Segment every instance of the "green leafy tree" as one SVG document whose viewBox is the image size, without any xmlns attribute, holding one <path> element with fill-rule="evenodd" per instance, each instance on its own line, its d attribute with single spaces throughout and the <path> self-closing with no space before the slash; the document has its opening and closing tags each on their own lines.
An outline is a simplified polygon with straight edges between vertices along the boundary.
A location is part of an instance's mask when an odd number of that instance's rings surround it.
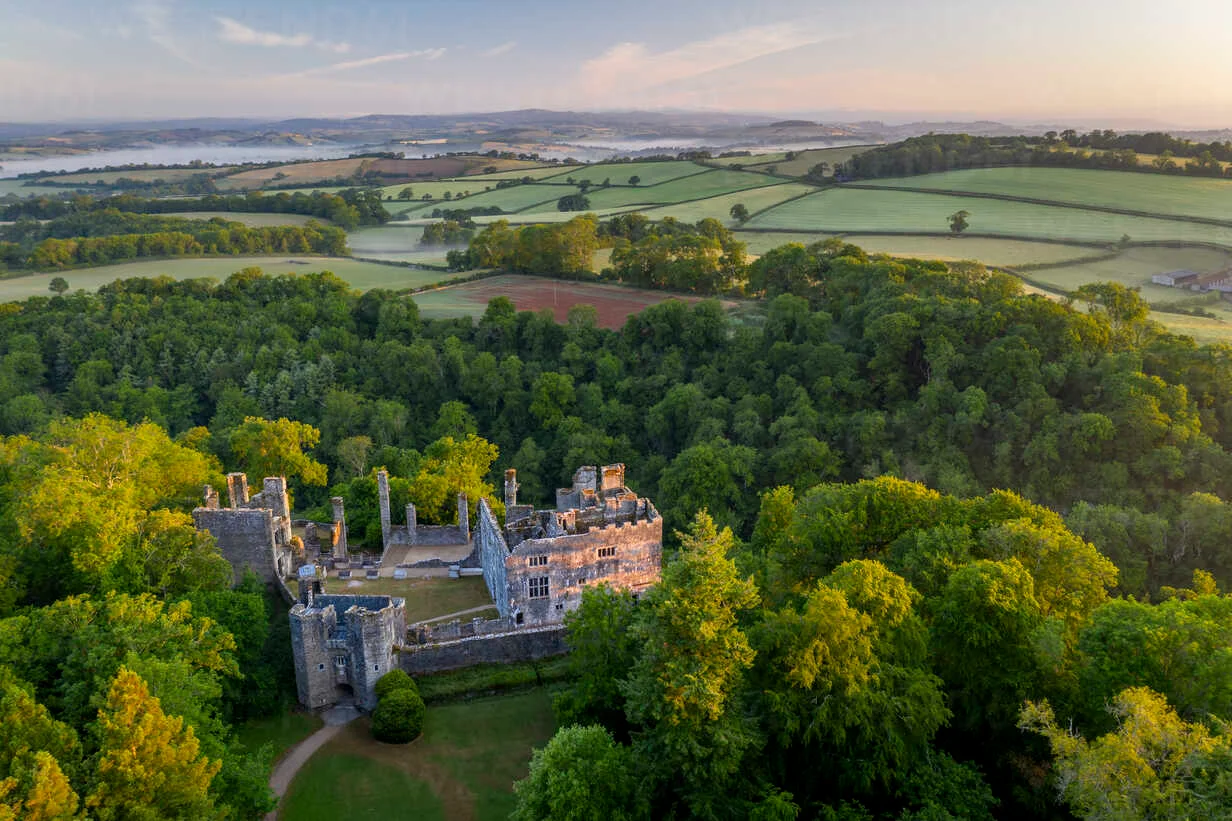
<svg viewBox="0 0 1232 821">
<path fill-rule="evenodd" d="M 731 218 L 742 224 L 748 221 L 750 217 L 750 213 L 747 207 L 742 203 L 736 203 L 728 210 Z"/>
<path fill-rule="evenodd" d="M 231 450 L 251 481 L 259 481 L 264 477 L 281 476 L 302 481 L 306 485 L 325 486 L 327 477 L 327 468 L 304 452 L 315 447 L 320 442 L 320 431 L 312 425 L 284 418 L 274 421 L 256 417 L 246 417 L 243 423 L 230 434 Z"/>
<path fill-rule="evenodd" d="M 48 286 L 49 291 L 57 295 L 61 295 L 69 289 L 69 285 L 66 279 L 60 276 L 56 276 L 51 279 Z"/>
<path fill-rule="evenodd" d="M 1182 818 L 1210 820 L 1227 818 L 1232 801 L 1232 738 L 1225 724 L 1217 735 L 1201 724 L 1182 721 L 1164 697 L 1145 687 L 1122 690 L 1110 708 L 1118 726 L 1115 731 L 1089 741 L 1058 725 L 1049 703 L 1028 702 L 1021 712 L 1020 726 L 1046 737 L 1054 755 L 1059 794 L 1081 818 L 1090 820 L 1159 821 Z"/>
<path fill-rule="evenodd" d="M 650 818 L 647 809 L 639 798 L 639 785 L 629 750 L 615 742 L 610 734 L 600 726 L 575 726 L 560 729 L 544 748 L 535 750 L 532 756 L 529 776 L 513 785 L 518 804 L 511 817 L 514 821 L 583 821 L 600 818 L 627 821 Z"/>
<path fill-rule="evenodd" d="M 705 512 L 699 513 L 688 532 L 680 535 L 681 553 L 663 569 L 662 579 L 639 607 L 633 637 L 644 649 L 623 686 L 629 723 L 641 729 L 637 746 L 639 757 L 660 762 L 660 773 L 677 775 L 663 788 L 681 798 L 695 816 L 713 817 L 724 802 L 725 791 L 757 737 L 746 722 L 739 701 L 739 686 L 746 670 L 752 665 L 755 654 L 737 620 L 740 613 L 757 605 L 758 595 L 753 582 L 740 578 L 729 554 L 735 546 L 731 530 L 719 530 Z"/>
<path fill-rule="evenodd" d="M 961 210 L 951 215 L 948 219 L 951 233 L 958 235 L 964 232 L 969 226 L 970 211 Z"/>
<path fill-rule="evenodd" d="M 598 722 L 623 736 L 628 734 L 625 719 L 625 701 L 620 685 L 637 659 L 638 648 L 631 630 L 636 611 L 632 596 L 628 591 L 616 590 L 605 585 L 584 587 L 580 607 L 566 615 L 565 621 L 570 651 L 568 659 L 573 676 L 570 686 L 556 698 L 555 708 L 562 724 Z"/>
<path fill-rule="evenodd" d="M 426 709 L 424 702 L 416 689 L 402 688 L 388 692 L 379 700 L 371 721 L 371 732 L 377 740 L 394 744 L 405 744 L 417 738 L 422 732 Z"/>
</svg>

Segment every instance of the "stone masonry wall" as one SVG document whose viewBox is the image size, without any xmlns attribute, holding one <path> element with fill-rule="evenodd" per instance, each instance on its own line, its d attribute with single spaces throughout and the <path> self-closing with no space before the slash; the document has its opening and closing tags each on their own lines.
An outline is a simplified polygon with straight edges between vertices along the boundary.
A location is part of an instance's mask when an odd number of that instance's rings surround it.
<svg viewBox="0 0 1232 821">
<path fill-rule="evenodd" d="M 295 664 L 298 701 L 311 710 L 335 703 L 338 699 L 338 690 L 328 641 L 337 621 L 335 609 L 331 607 L 322 609 L 308 609 L 297 603 L 290 612 L 292 652 Z"/>
<path fill-rule="evenodd" d="M 350 676 L 357 706 L 367 710 L 374 710 L 378 701 L 374 691 L 376 681 L 397 665 L 393 647 L 400 644 L 406 633 L 405 610 L 398 599 L 393 599 L 381 610 L 373 611 L 354 606 L 348 609 L 344 615 L 348 629 L 351 657 Z"/>
<path fill-rule="evenodd" d="M 487 663 L 509 663 L 544 658 L 567 653 L 564 625 L 552 625 L 538 628 L 524 628 L 503 634 L 481 636 L 428 645 L 403 647 L 398 655 L 398 663 L 405 671 L 414 676 L 447 671 Z"/>
<path fill-rule="evenodd" d="M 511 615 L 506 574 L 506 560 L 508 556 L 508 550 L 505 539 L 486 499 L 482 498 L 478 502 L 477 523 L 473 536 L 475 548 L 471 555 L 478 554 L 483 571 L 483 577 L 500 615 L 506 617 Z"/>
<path fill-rule="evenodd" d="M 504 560 L 507 606 L 511 614 L 522 613 L 524 624 L 532 625 L 559 622 L 565 613 L 578 607 L 584 587 L 604 581 L 614 587 L 639 592 L 657 583 L 661 575 L 663 518 L 657 517 L 652 520 L 599 527 L 580 534 L 526 540 L 515 546 Z M 530 597 L 532 579 L 548 578 L 548 596 Z M 612 556 L 601 555 L 601 551 L 613 550 Z M 546 564 L 531 564 L 536 560 L 541 562 L 546 555 Z M 485 558 L 485 575 L 489 563 Z"/>
<path fill-rule="evenodd" d="M 245 567 L 250 567 L 264 581 L 269 584 L 277 583 L 280 575 L 274 565 L 275 521 L 269 509 L 220 509 L 198 508 L 193 511 L 194 526 L 199 530 L 208 530 L 219 543 L 220 552 L 232 564 L 234 581 L 238 582 L 242 577 Z"/>
</svg>

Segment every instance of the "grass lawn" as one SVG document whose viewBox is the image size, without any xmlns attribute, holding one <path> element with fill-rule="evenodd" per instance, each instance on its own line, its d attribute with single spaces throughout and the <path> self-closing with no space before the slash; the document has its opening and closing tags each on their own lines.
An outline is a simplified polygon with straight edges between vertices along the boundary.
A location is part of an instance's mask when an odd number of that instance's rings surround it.
<svg viewBox="0 0 1232 821">
<path fill-rule="evenodd" d="M 51 273 L 45 273 L 0 280 L 0 302 L 50 295 L 47 287 L 54 276 L 63 276 L 67 281 L 71 291 L 79 289 L 94 290 L 117 279 L 166 275 L 176 279 L 213 278 L 221 280 L 246 267 L 260 267 L 266 274 L 305 273 L 329 270 L 360 291 L 378 287 L 400 290 L 421 287 L 446 279 L 449 275 L 438 271 L 422 270 L 360 261 L 344 257 L 280 256 L 253 256 L 147 260 Z"/>
<path fill-rule="evenodd" d="M 260 227 L 290 225 L 303 225 L 310 221 L 314 221 L 325 225 L 332 224 L 329 219 L 298 214 L 236 212 L 218 211 L 201 211 L 193 212 L 170 213 L 163 216 L 203 220 L 219 218 L 232 222 L 238 222 L 251 227 Z"/>
<path fill-rule="evenodd" d="M 826 176 L 832 175 L 832 169 L 835 164 L 845 162 L 853 156 L 877 146 L 871 145 L 862 146 L 848 146 L 818 149 L 809 149 L 797 152 L 793 160 L 780 159 L 758 161 L 758 158 L 749 158 L 749 162 L 745 163 L 746 167 L 765 170 L 766 165 L 775 165 L 775 174 L 787 176 L 804 176 L 812 167 L 821 162 L 830 163 L 831 169 Z"/>
<path fill-rule="evenodd" d="M 561 197 L 578 192 L 577 188 L 560 185 L 520 185 L 473 194 L 463 199 L 460 207 L 471 208 L 496 206 L 509 213 L 543 203 L 540 210 L 555 210 L 557 200 Z M 444 202 L 436 202 L 434 206 L 447 207 Z"/>
<path fill-rule="evenodd" d="M 237 727 L 237 737 L 250 750 L 255 751 L 268 743 L 273 745 L 275 761 L 293 746 L 309 736 L 323 725 L 322 720 L 314 714 L 293 710 L 289 710 L 277 716 L 250 721 Z"/>
<path fill-rule="evenodd" d="M 592 208 L 599 209 L 637 205 L 664 205 L 712 197 L 752 188 L 762 187 L 775 182 L 763 175 L 723 169 L 714 169 L 704 172 L 654 185 L 643 184 L 637 187 L 615 187 L 597 190 L 593 189 L 587 193 Z"/>
<path fill-rule="evenodd" d="M 859 233 L 867 231 L 947 232 L 949 215 L 963 209 L 970 213 L 968 231 L 1006 234 L 1024 238 L 1049 238 L 1113 243 L 1126 234 L 1135 240 L 1169 240 L 1215 243 L 1232 247 L 1232 229 L 1159 219 L 1112 214 L 1068 208 L 938 194 L 834 188 L 777 206 L 749 221 L 748 228 L 778 228 L 802 231 Z"/>
<path fill-rule="evenodd" d="M 526 775 L 532 748 L 543 746 L 555 730 L 550 693 L 541 688 L 529 692 L 428 707 L 423 737 L 407 745 L 384 745 L 370 738 L 367 718 L 354 721 L 328 742 L 295 777 L 279 811 L 281 821 L 336 821 L 340 819 L 369 819 L 387 821 L 394 819 L 484 821 L 505 820 L 514 807 L 512 783 Z"/>
<path fill-rule="evenodd" d="M 460 611 L 492 604 L 492 598 L 482 577 L 470 576 L 457 579 L 445 577 L 410 578 L 403 580 L 383 577 L 377 580 L 352 579 L 345 581 L 334 579 L 328 581 L 328 592 L 356 595 L 389 595 L 403 597 L 406 601 L 406 617 L 408 624 L 436 618 Z M 468 615 L 460 618 L 465 620 L 473 617 Z"/>
<path fill-rule="evenodd" d="M 790 198 L 807 194 L 817 189 L 811 186 L 797 183 L 786 183 L 759 188 L 647 209 L 643 213 L 653 220 L 660 220 L 669 216 L 692 223 L 708 217 L 716 219 L 728 226 L 738 225 L 730 216 L 730 208 L 740 202 L 752 213 L 770 207 Z"/>
<path fill-rule="evenodd" d="M 925 188 L 932 190 L 1000 194 L 1084 205 L 1092 205 L 1170 215 L 1191 216 L 1232 221 L 1232 180 L 1171 176 L 1143 173 L 1078 169 L 1007 167 L 999 168 L 961 170 L 901 178 L 868 181 L 870 185 L 892 188 L 897 187 Z"/>
</svg>

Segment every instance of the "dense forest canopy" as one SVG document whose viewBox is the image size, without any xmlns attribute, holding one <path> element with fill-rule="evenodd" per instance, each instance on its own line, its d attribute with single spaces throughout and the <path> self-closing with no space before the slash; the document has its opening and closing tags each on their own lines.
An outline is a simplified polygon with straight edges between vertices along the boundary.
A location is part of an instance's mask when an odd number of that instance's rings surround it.
<svg viewBox="0 0 1232 821">
<path fill-rule="evenodd" d="M 844 242 L 782 246 L 750 264 L 723 228 L 581 218 L 550 228 L 485 227 L 465 253 L 489 252 L 514 269 L 552 261 L 568 276 L 574 256 L 609 241 L 620 269 L 674 272 L 694 290 L 723 290 L 727 277 L 766 299 L 763 316 L 736 320 L 717 301 L 664 301 L 611 332 L 597 326 L 594 308 L 575 307 L 564 324 L 495 298 L 480 319 L 423 320 L 412 298 L 377 289 L 360 295 L 329 273 L 272 277 L 250 268 L 223 281 L 122 280 L 91 293 L 42 297 L 0 308 L 0 709 L 25 717 L 0 755 L 0 801 L 20 810 L 49 796 L 105 818 L 139 805 L 140 766 L 120 772 L 109 764 L 139 719 L 160 726 L 179 768 L 177 806 L 254 818 L 268 807 L 260 755 L 235 743 L 231 723 L 278 709 L 281 620 L 251 583 L 231 592 L 213 541 L 194 533 L 187 515 L 201 487 L 226 469 L 288 473 L 297 511 L 318 512 L 332 494 L 346 496 L 355 546 L 376 547 L 373 469 L 389 468 L 396 503 L 414 500 L 428 520 L 448 521 L 452 493 L 490 495 L 501 469 L 516 466 L 524 500 L 544 504 L 579 464 L 627 463 L 629 483 L 664 512 L 669 545 L 662 586 L 641 602 L 600 590 L 589 594 L 570 628 L 577 676 L 558 704 L 565 729 L 539 756 L 518 792 L 523 817 L 556 817 L 552 778 L 636 786 L 592 793 L 611 817 L 920 819 L 1014 817 L 1218 817 L 1229 768 L 1227 662 L 1232 511 L 1224 500 L 1232 473 L 1232 347 L 1199 346 L 1152 323 L 1136 293 L 1109 284 L 1082 292 L 1083 310 L 1023 292 L 1017 281 L 977 266 L 871 256 Z M 1135 772 L 1129 810 L 1102 816 L 1100 756 L 1153 721 L 1184 740 L 1167 767 Z M 1056 729 L 1073 725 L 1081 744 Z"/>
</svg>

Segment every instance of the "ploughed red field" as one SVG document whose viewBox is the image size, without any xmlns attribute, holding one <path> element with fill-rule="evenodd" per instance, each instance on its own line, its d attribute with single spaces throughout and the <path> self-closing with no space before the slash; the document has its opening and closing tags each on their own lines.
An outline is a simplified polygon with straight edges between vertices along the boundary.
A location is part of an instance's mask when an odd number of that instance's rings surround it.
<svg viewBox="0 0 1232 821">
<path fill-rule="evenodd" d="M 473 315 L 478 317 L 492 298 L 507 296 L 518 311 L 536 311 L 546 308 L 552 310 L 557 322 L 564 322 L 571 307 L 578 304 L 592 304 L 597 310 L 599 326 L 616 329 L 623 326 L 628 316 L 638 313 L 648 307 L 673 298 L 693 302 L 699 301 L 700 297 L 679 295 L 661 291 L 639 289 L 607 284 L 575 282 L 523 275 L 503 275 L 451 286 L 430 293 L 438 300 L 447 296 L 450 302 L 473 302 L 478 306 Z M 425 295 L 416 295 L 417 302 Z"/>
</svg>

